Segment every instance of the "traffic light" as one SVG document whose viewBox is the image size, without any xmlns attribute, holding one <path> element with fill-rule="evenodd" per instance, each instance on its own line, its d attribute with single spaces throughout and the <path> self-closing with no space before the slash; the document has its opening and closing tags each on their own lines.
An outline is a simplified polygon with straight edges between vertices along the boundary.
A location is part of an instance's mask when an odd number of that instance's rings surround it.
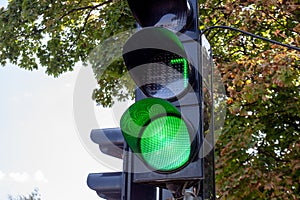
<svg viewBox="0 0 300 200">
<path fill-rule="evenodd" d="M 88 186 L 97 193 L 99 197 L 109 200 L 138 200 L 142 199 L 149 200 L 156 200 L 156 191 L 155 187 L 151 186 L 136 184 L 132 183 L 131 179 L 131 175 L 128 171 L 128 156 L 125 156 L 124 154 L 126 146 L 120 128 L 108 128 L 106 129 L 95 129 L 91 131 L 91 140 L 95 143 L 99 145 L 99 148 L 102 153 L 121 159 L 124 159 L 124 170 L 121 172 L 95 173 L 91 173 L 88 175 L 87 182 Z"/>
<path fill-rule="evenodd" d="M 123 180 L 124 174 L 121 172 L 113 172 L 109 173 L 93 173 L 88 175 L 87 183 L 90 188 L 96 191 L 99 197 L 110 200 L 120 200 L 122 196 L 122 190 Z"/>
<path fill-rule="evenodd" d="M 92 173 L 88 175 L 87 182 L 88 186 L 92 189 L 96 191 L 99 196 L 106 199 L 115 200 L 121 199 L 122 193 L 122 186 L 125 182 L 124 181 L 124 172 L 113 172 L 111 173 Z M 120 129 L 116 128 L 112 128 L 110 129 L 98 129 L 92 130 L 90 137 L 93 142 L 99 145 L 99 148 L 102 153 L 118 158 L 122 158 L 123 156 L 124 140 L 121 133 Z"/>
<path fill-rule="evenodd" d="M 214 185 L 207 186 L 214 182 L 206 176 L 214 173 L 213 164 L 213 151 L 204 149 L 205 144 L 213 146 L 211 141 L 207 140 L 205 135 L 212 120 L 213 115 L 206 114 L 213 111 L 205 106 L 205 96 L 208 96 L 208 101 L 212 101 L 212 92 L 208 83 L 212 78 L 207 75 L 212 63 L 208 43 L 205 38 L 201 37 L 198 27 L 198 0 L 150 0 L 146 1 L 134 0 L 128 0 L 128 4 L 138 24 L 138 31 L 129 38 L 123 48 L 123 59 L 130 75 L 136 84 L 136 102 L 125 111 L 121 118 L 120 128 L 92 130 L 91 139 L 98 144 L 102 152 L 111 156 L 123 159 L 123 172 L 89 174 L 87 182 L 90 188 L 96 191 L 100 197 L 111 200 L 121 199 L 126 200 L 165 200 L 173 198 L 178 199 L 214 199 Z"/>
<path fill-rule="evenodd" d="M 193 135 L 192 125 L 188 124 L 188 121 L 183 119 L 183 117 L 176 107 L 169 103 L 169 102 L 159 98 L 145 98 L 132 105 L 123 115 L 121 121 L 121 125 L 124 137 L 133 152 L 138 154 L 145 164 L 154 171 L 165 173 L 178 171 L 178 170 L 183 168 L 194 156 L 197 149 L 197 135 Z"/>
<path fill-rule="evenodd" d="M 126 110 L 121 119 L 120 126 L 124 138 L 132 153 L 130 167 L 133 174 L 132 183 L 151 185 L 171 191 L 175 199 L 179 199 L 189 195 L 196 197 L 203 197 L 203 181 L 205 172 L 202 146 L 204 139 L 205 124 L 204 119 L 204 90 L 207 91 L 203 75 L 204 63 L 210 63 L 211 61 L 207 46 L 202 44 L 198 27 L 198 11 L 197 0 L 153 0 L 149 1 L 127 0 L 132 12 L 140 28 L 126 43 L 123 48 L 123 59 L 129 73 L 137 86 L 136 95 L 136 102 Z"/>
</svg>

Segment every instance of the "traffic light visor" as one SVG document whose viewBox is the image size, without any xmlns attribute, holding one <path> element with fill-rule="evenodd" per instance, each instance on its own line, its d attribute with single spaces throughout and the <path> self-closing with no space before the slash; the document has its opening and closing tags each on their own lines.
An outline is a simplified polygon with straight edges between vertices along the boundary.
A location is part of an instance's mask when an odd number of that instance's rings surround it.
<svg viewBox="0 0 300 200">
<path fill-rule="evenodd" d="M 179 31 L 183 29 L 187 23 L 188 18 L 190 14 L 190 11 L 188 3 L 186 0 L 143 0 L 145 1 L 139 0 L 128 0 L 128 3 L 133 15 L 141 27 L 148 27 L 152 26 L 168 28 L 177 31 Z"/>
</svg>

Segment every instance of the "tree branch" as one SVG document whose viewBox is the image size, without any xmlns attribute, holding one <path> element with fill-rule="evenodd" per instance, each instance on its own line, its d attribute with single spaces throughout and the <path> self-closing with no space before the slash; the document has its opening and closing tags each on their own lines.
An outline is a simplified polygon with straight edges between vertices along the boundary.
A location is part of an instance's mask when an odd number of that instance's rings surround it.
<svg viewBox="0 0 300 200">
<path fill-rule="evenodd" d="M 4 11 L 0 13 L 0 16 L 8 11 L 9 10 L 2 10 Z"/>
<path fill-rule="evenodd" d="M 75 45 L 80 38 L 81 35 L 84 30 L 86 25 L 88 21 L 88 19 L 90 16 L 93 10 L 92 8 L 88 13 L 86 17 L 85 18 L 83 26 L 80 30 L 71 48 Z"/>
<path fill-rule="evenodd" d="M 276 17 L 270 15 L 269 13 L 264 10 L 259 10 L 257 11 L 261 11 L 260 12 L 265 14 L 272 19 L 281 26 L 288 30 L 297 34 L 300 34 L 300 33 L 297 32 L 285 25 L 278 21 L 278 18 L 274 18 Z M 288 18 L 286 14 L 285 16 L 287 19 L 288 20 L 293 20 L 289 18 Z"/>
<path fill-rule="evenodd" d="M 88 9 L 94 10 L 100 7 L 113 2 L 113 0 L 108 0 L 104 2 L 93 6 L 84 6 L 86 7 L 75 8 L 69 11 L 60 17 L 59 20 L 60 20 L 72 13 L 75 12 Z"/>
</svg>

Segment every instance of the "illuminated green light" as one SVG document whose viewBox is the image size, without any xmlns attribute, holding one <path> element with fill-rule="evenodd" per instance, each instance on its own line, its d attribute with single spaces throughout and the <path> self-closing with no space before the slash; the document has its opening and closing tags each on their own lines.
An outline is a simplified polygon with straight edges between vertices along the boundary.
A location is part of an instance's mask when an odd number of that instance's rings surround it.
<svg viewBox="0 0 300 200">
<path fill-rule="evenodd" d="M 189 133 L 184 121 L 180 118 L 172 116 L 164 116 L 166 117 L 161 117 L 155 120 L 148 125 L 142 134 L 140 140 L 140 144 L 141 154 L 146 163 L 156 170 L 165 171 L 170 171 L 175 170 L 185 165 L 189 158 L 191 150 L 190 139 Z"/>
<path fill-rule="evenodd" d="M 183 73 L 184 83 L 184 87 L 187 87 L 188 85 L 188 63 L 186 59 L 184 58 L 175 58 L 177 59 L 173 59 L 169 62 L 173 65 L 176 64 L 182 64 L 183 66 Z"/>
<path fill-rule="evenodd" d="M 181 115 L 177 108 L 167 101 L 157 98 L 147 98 L 139 101 L 134 104 L 127 109 L 121 118 L 120 125 L 124 138 L 131 149 L 138 156 L 151 168 L 158 171 L 169 172 L 179 169 L 185 165 L 189 160 L 191 156 L 191 140 L 188 126 L 185 121 L 181 117 Z"/>
</svg>

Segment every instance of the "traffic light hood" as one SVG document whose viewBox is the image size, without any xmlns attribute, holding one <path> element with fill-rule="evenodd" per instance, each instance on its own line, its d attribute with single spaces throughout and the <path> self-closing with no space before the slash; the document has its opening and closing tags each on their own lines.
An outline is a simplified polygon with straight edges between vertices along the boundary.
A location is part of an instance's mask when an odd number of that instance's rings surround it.
<svg viewBox="0 0 300 200">
<path fill-rule="evenodd" d="M 176 0 L 176 3 L 174 3 L 174 0 L 144 0 L 146 1 L 138 0 L 128 0 L 128 3 L 133 15 L 141 27 L 159 26 L 171 29 L 177 31 L 179 31 L 183 29 L 187 23 L 188 17 L 191 15 L 188 3 L 186 0 Z"/>
<path fill-rule="evenodd" d="M 164 51 L 172 53 L 187 59 L 186 53 L 182 43 L 175 33 L 167 29 L 158 27 L 148 27 L 150 28 L 145 28 L 132 35 L 125 44 L 123 48 L 123 55 L 126 66 L 130 69 L 135 67 L 139 64 L 145 64 L 154 54 L 158 54 L 160 51 Z"/>
</svg>

